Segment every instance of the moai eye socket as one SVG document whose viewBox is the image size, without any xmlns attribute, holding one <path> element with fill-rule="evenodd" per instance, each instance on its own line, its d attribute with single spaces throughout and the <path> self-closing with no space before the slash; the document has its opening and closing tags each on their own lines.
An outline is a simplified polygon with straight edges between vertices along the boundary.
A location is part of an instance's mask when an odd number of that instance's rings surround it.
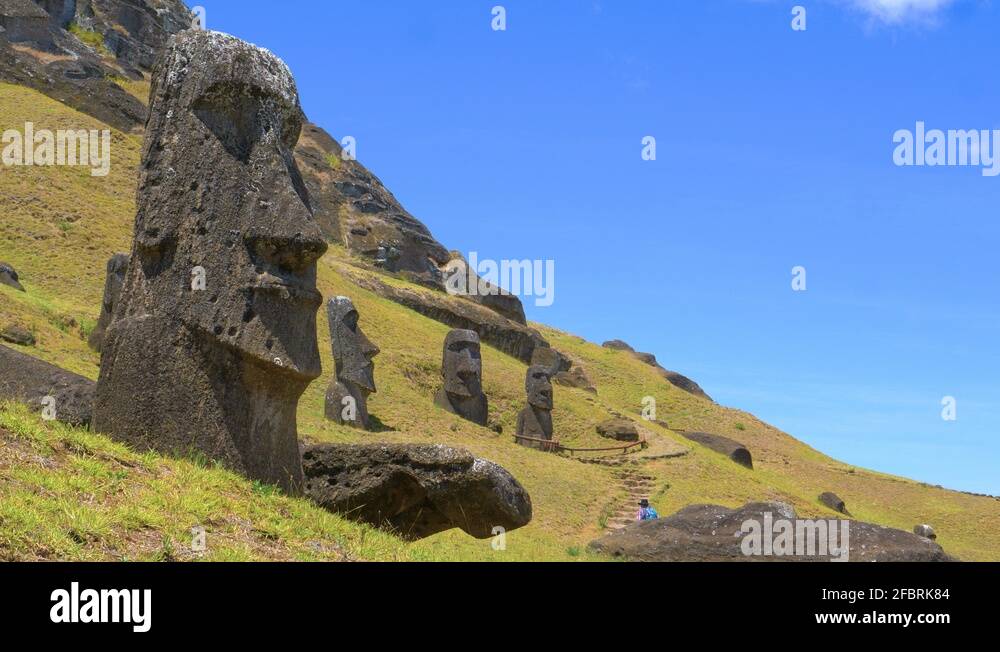
<svg viewBox="0 0 1000 652">
<path fill-rule="evenodd" d="M 236 82 L 224 82 L 213 85 L 193 103 L 192 110 L 199 119 L 215 136 L 227 151 L 235 158 L 245 163 L 249 160 L 255 145 L 273 130 L 279 130 L 282 143 L 289 148 L 294 147 L 302 124 L 298 110 L 292 110 L 279 98 L 254 85 Z"/>
</svg>

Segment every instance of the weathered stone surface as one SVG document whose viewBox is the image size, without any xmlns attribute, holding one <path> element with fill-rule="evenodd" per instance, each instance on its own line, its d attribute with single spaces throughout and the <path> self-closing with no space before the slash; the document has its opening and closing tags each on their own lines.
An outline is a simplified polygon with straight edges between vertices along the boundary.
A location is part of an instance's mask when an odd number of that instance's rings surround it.
<svg viewBox="0 0 1000 652">
<path fill-rule="evenodd" d="M 479 276 L 469 265 L 463 256 L 457 252 L 451 252 L 451 258 L 443 270 L 443 285 L 448 293 L 484 306 L 521 325 L 526 325 L 526 318 L 522 303 L 517 296 Z"/>
<path fill-rule="evenodd" d="M 6 263 L 0 263 L 0 284 L 8 286 L 22 292 L 26 291 L 19 281 L 19 276 L 16 270 L 10 265 Z"/>
<path fill-rule="evenodd" d="M 784 561 L 788 562 L 827 561 L 843 557 L 839 554 L 818 555 L 815 548 L 812 555 L 745 555 L 741 548 L 744 535 L 743 523 L 751 519 L 762 525 L 767 514 L 775 521 L 785 519 L 793 522 L 797 517 L 792 506 L 781 503 L 749 503 L 740 508 L 732 509 L 716 505 L 691 505 L 668 517 L 634 523 L 592 542 L 589 546 L 598 552 L 635 561 L 741 561 L 756 562 Z M 858 521 L 848 521 L 848 562 L 882 561 L 893 562 L 954 561 L 936 543 L 907 532 Z M 842 531 L 838 531 L 837 544 L 842 541 Z"/>
<path fill-rule="evenodd" d="M 924 524 L 920 524 L 915 526 L 913 532 L 918 536 L 928 539 L 932 540 L 936 540 L 937 536 L 935 530 L 930 525 Z"/>
<path fill-rule="evenodd" d="M 103 344 L 104 337 L 108 327 L 113 320 L 116 306 L 117 306 L 127 270 L 129 259 L 129 255 L 120 253 L 109 258 L 106 269 L 106 279 L 99 319 L 95 328 L 88 340 L 89 345 L 95 350 L 100 352 Z"/>
<path fill-rule="evenodd" d="M 569 358 L 553 348 L 546 346 L 537 346 L 532 353 L 530 364 L 534 366 L 540 366 L 548 368 L 552 375 L 562 372 L 570 370 L 574 363 Z"/>
<path fill-rule="evenodd" d="M 615 339 L 604 342 L 601 346 L 614 350 L 624 351 L 632 354 L 643 362 L 657 369 L 666 381 L 684 391 L 708 400 L 712 400 L 699 385 L 689 378 L 676 372 L 665 369 L 658 362 L 653 354 L 636 351 L 624 341 Z"/>
<path fill-rule="evenodd" d="M 844 501 L 832 492 L 822 492 L 818 498 L 819 502 L 833 510 L 843 514 L 849 514 Z"/>
<path fill-rule="evenodd" d="M 453 329 L 446 337 L 443 347 L 441 374 L 443 379 L 443 385 L 437 392 L 434 399 L 435 404 L 448 411 L 474 423 L 485 426 L 488 419 L 488 400 L 482 389 L 482 363 L 479 337 L 473 330 Z"/>
<path fill-rule="evenodd" d="M 36 342 L 35 336 L 28 330 L 18 325 L 7 325 L 0 332 L 0 340 L 13 344 L 26 347 L 35 346 Z"/>
<path fill-rule="evenodd" d="M 12 349 L 0 345 L 0 400 L 9 400 L 27 404 L 37 412 L 46 407 L 55 410 L 55 419 L 76 426 L 86 426 L 91 423 L 94 391 L 94 382 Z M 47 396 L 55 400 L 50 406 L 42 403 Z"/>
<path fill-rule="evenodd" d="M 0 0 L 0 26 L 4 29 L 0 33 L 8 42 L 22 42 L 47 43 L 51 42 L 50 21 L 48 13 L 32 0 Z"/>
<path fill-rule="evenodd" d="M 527 404 L 518 415 L 516 432 L 518 436 L 526 437 L 551 441 L 553 437 L 553 425 L 551 412 L 553 408 L 553 389 L 551 383 L 550 370 L 545 367 L 537 366 L 530 366 L 526 373 L 525 387 L 527 396 Z M 523 445 L 535 448 L 545 448 L 541 442 L 518 441 Z"/>
<path fill-rule="evenodd" d="M 359 315 L 352 301 L 346 297 L 335 297 L 328 302 L 327 313 L 336 372 L 327 390 L 325 408 L 326 417 L 339 423 L 365 429 L 371 427 L 367 405 L 368 396 L 376 391 L 374 376 L 374 357 L 378 355 L 379 349 L 366 336 L 359 326 Z"/>
<path fill-rule="evenodd" d="M 354 282 L 364 288 L 428 317 L 454 328 L 475 331 L 483 342 L 526 363 L 530 363 L 534 350 L 539 347 L 549 347 L 548 343 L 535 331 L 503 316 L 494 311 L 463 298 L 450 296 L 445 293 L 430 290 L 403 288 L 387 284 L 373 275 L 353 274 L 346 272 Z"/>
<path fill-rule="evenodd" d="M 408 540 L 416 540 L 456 527 L 477 538 L 494 536 L 498 527 L 509 531 L 525 525 L 531 520 L 532 510 L 530 496 L 512 475 L 497 464 L 473 456 L 466 451 L 438 445 L 377 444 L 369 445 L 340 445 L 324 444 L 304 448 L 303 455 L 306 495 L 326 509 L 352 519 L 388 529 Z"/>
<path fill-rule="evenodd" d="M 599 435 L 603 437 L 620 441 L 639 441 L 639 433 L 637 427 L 631 420 L 623 418 L 613 418 L 605 421 L 597 425 L 596 429 Z"/>
<path fill-rule="evenodd" d="M 151 69 L 155 62 L 157 54 L 165 47 L 170 35 L 189 29 L 193 22 L 193 17 L 182 0 L 76 0 L 75 21 L 82 27 L 102 34 L 105 47 L 116 57 L 121 65 L 134 69 Z"/>
<path fill-rule="evenodd" d="M 559 372 L 553 377 L 553 381 L 560 385 L 580 389 L 596 395 L 598 392 L 597 388 L 582 367 L 576 366 L 568 372 Z"/>
<path fill-rule="evenodd" d="M 301 491 L 302 476 L 296 429 L 296 405 L 307 385 L 321 374 L 316 334 L 316 313 L 323 299 L 316 289 L 316 262 L 328 247 L 311 215 L 309 201 L 292 156 L 303 119 L 295 84 L 288 68 L 270 52 L 216 32 L 186 31 L 173 38 L 156 69 L 152 83 L 150 116 L 144 142 L 133 249 L 116 316 L 105 336 L 95 410 L 95 428 L 138 448 L 181 454 L 196 451 L 254 479 L 278 485 L 290 492 Z"/>
<path fill-rule="evenodd" d="M 751 453 L 745 446 L 738 442 L 723 436 L 701 432 L 677 431 L 690 440 L 694 441 L 715 451 L 725 455 L 735 462 L 750 469 L 753 468 Z"/>
</svg>

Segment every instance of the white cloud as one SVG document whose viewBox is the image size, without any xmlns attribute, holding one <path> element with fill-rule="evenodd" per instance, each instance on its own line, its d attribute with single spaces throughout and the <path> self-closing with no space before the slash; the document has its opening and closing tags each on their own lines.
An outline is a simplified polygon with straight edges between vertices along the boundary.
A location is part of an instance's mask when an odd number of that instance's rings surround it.
<svg viewBox="0 0 1000 652">
<path fill-rule="evenodd" d="M 841 2 L 851 5 L 878 20 L 888 24 L 898 24 L 906 22 L 932 22 L 939 17 L 940 13 L 949 6 L 954 4 L 955 0 L 841 0 Z"/>
</svg>

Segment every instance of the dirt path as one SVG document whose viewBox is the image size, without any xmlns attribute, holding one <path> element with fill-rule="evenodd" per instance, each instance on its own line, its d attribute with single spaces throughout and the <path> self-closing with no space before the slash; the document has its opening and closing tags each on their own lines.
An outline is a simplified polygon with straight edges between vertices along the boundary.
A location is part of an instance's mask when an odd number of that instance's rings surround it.
<svg viewBox="0 0 1000 652">
<path fill-rule="evenodd" d="M 649 499 L 655 487 L 655 481 L 653 477 L 642 472 L 641 467 L 629 465 L 614 472 L 616 480 L 626 493 L 626 497 L 617 504 L 615 510 L 607 520 L 605 529 L 612 530 L 618 530 L 623 528 L 635 521 L 639 501 L 644 498 Z"/>
</svg>

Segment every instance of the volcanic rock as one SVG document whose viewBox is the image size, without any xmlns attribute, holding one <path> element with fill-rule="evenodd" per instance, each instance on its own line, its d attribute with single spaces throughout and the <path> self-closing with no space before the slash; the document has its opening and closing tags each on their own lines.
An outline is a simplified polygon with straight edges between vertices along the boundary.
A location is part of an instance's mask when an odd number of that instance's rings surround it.
<svg viewBox="0 0 1000 652">
<path fill-rule="evenodd" d="M 115 307 L 117 306 L 127 270 L 129 259 L 129 255 L 119 253 L 110 258 L 106 267 L 106 279 L 99 319 L 95 328 L 88 340 L 89 345 L 97 352 L 101 351 L 105 334 L 115 315 Z"/>
<path fill-rule="evenodd" d="M 712 400 L 699 385 L 689 378 L 674 371 L 667 370 L 660 365 L 653 354 L 636 351 L 624 341 L 615 339 L 604 342 L 601 346 L 614 350 L 624 351 L 632 354 L 644 363 L 657 369 L 666 381 L 684 391 L 708 400 Z"/>
<path fill-rule="evenodd" d="M 596 429 L 599 435 L 603 437 L 620 441 L 626 441 L 633 442 L 639 440 L 639 433 L 637 427 L 631 420 L 623 418 L 614 418 L 603 422 L 597 425 Z"/>
<path fill-rule="evenodd" d="M 36 343 L 36 338 L 29 330 L 17 325 L 9 325 L 0 330 L 0 339 L 13 344 L 21 346 L 34 346 Z"/>
<path fill-rule="evenodd" d="M 812 536 L 815 547 L 810 554 L 776 555 L 772 554 L 744 555 L 743 541 L 750 528 L 743 525 L 752 520 L 764 531 L 765 518 L 772 523 L 781 519 L 796 523 L 796 513 L 789 504 L 773 503 L 749 503 L 737 509 L 703 504 L 687 506 L 669 517 L 638 522 L 591 542 L 590 547 L 596 551 L 615 557 L 638 561 L 672 562 L 677 561 L 701 562 L 706 561 L 829 561 L 846 557 L 848 561 L 859 562 L 875 561 L 898 562 L 953 561 L 938 544 L 914 534 L 859 521 L 834 521 L 839 529 L 833 543 L 839 545 L 844 541 L 842 525 L 848 522 L 848 551 L 845 555 L 828 547 L 826 555 L 820 555 L 818 537 Z M 800 521 L 803 525 L 815 525 L 817 518 L 808 523 Z"/>
<path fill-rule="evenodd" d="M 153 449 L 170 455 L 197 452 L 251 478 L 297 493 L 301 490 L 302 475 L 296 428 L 297 403 L 308 384 L 322 373 L 316 335 L 316 313 L 323 299 L 316 289 L 316 263 L 328 247 L 311 214 L 310 203 L 292 155 L 304 119 L 294 81 L 288 67 L 270 52 L 218 32 L 188 30 L 174 37 L 158 65 L 152 81 L 150 115 L 143 148 L 133 249 L 115 318 L 105 334 L 94 415 L 94 428 L 141 450 Z"/>
<path fill-rule="evenodd" d="M 818 501 L 833 510 L 844 514 L 849 515 L 844 501 L 832 492 L 824 492 L 818 496 Z"/>
<path fill-rule="evenodd" d="M 24 293 L 26 291 L 19 281 L 19 275 L 13 267 L 5 263 L 0 263 L 0 284 L 6 285 Z"/>
<path fill-rule="evenodd" d="M 75 426 L 86 426 L 91 423 L 94 391 L 94 382 L 45 362 L 6 347 L 0 346 L 0 400 L 9 400 L 27 404 L 35 411 L 40 411 L 47 407 L 53 411 L 56 420 Z"/>
<path fill-rule="evenodd" d="M 356 445 L 323 444 L 306 447 L 303 452 L 306 495 L 324 508 L 347 518 L 390 530 L 406 540 L 416 540 L 456 527 L 477 538 L 488 538 L 502 531 L 508 531 L 524 526 L 532 519 L 531 498 L 521 485 L 505 469 L 490 461 L 474 457 L 466 451 L 439 445 L 388 444 Z"/>
<path fill-rule="evenodd" d="M 735 462 L 750 469 L 753 468 L 751 452 L 744 446 L 740 443 L 723 436 L 701 432 L 677 431 L 690 440 L 694 441 L 715 451 L 725 455 Z"/>
</svg>

